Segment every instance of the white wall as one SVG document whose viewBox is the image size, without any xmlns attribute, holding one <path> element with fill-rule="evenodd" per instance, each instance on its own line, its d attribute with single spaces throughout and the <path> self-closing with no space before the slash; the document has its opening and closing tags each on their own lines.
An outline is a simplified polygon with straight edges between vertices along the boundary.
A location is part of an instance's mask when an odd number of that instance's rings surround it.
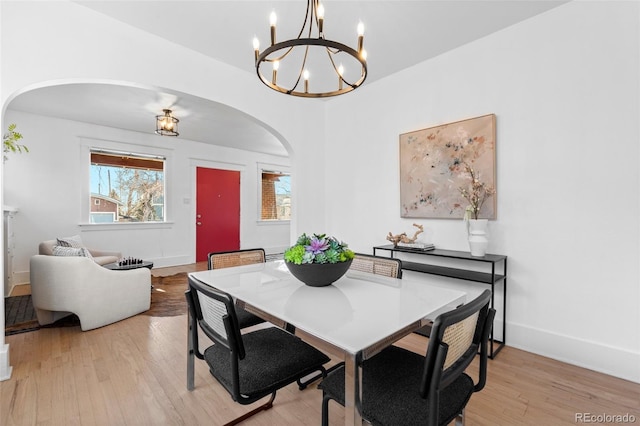
<svg viewBox="0 0 640 426">
<path fill-rule="evenodd" d="M 58 1 L 53 2 L 0 2 L 2 22 L 1 28 L 0 99 L 3 111 L 2 128 L 12 121 L 4 114 L 13 98 L 23 92 L 37 87 L 68 82 L 103 82 L 133 84 L 163 88 L 198 96 L 228 105 L 252 116 L 260 123 L 268 123 L 291 154 L 293 205 L 292 235 L 300 233 L 297 229 L 322 228 L 324 221 L 321 207 L 324 203 L 321 197 L 323 181 L 308 171 L 322 166 L 321 156 L 324 133 L 322 122 L 314 118 L 323 115 L 323 105 L 267 92 L 251 70 L 241 71 L 176 45 L 172 51 L 173 62 L 161 59 L 167 48 L 166 41 L 126 25 L 71 2 Z M 183 248 L 166 247 L 166 241 L 151 255 L 160 258 L 185 258 Z M 112 139 L 148 143 L 141 135 L 123 134 L 112 129 L 105 133 L 113 135 Z M 270 232 L 268 228 L 261 228 L 257 234 L 245 227 L 243 244 L 252 245 L 260 235 Z M 206 161 L 215 153 L 194 145 L 193 157 Z M 30 147 L 38 143 L 30 139 L 36 136 L 24 131 L 28 128 L 20 122 L 20 129 L 25 135 L 24 143 Z M 110 239 L 108 246 L 114 246 L 121 239 L 115 234 L 103 232 L 99 240 Z M 75 137 L 80 133 L 92 137 L 95 130 L 75 130 L 60 133 Z M 187 187 L 177 185 L 175 189 L 183 198 Z M 155 239 L 165 241 L 166 231 L 158 231 Z M 79 220 L 77 212 L 73 216 L 73 228 Z M 18 261 L 16 268 L 24 268 L 24 259 Z M 309 190 L 297 193 L 299 187 L 304 187 Z M 61 152 L 50 147 L 52 155 Z M 255 170 L 253 166 L 246 172 L 253 174 Z M 21 216 L 26 220 L 26 214 L 23 207 Z M 248 160 L 235 163 L 248 165 Z M 25 204 L 18 198 L 15 204 Z M 36 158 L 33 151 L 28 158 Z M 76 144 L 66 139 L 63 143 Z M 88 241 L 97 239 L 94 234 Z M 274 233 L 281 234 L 281 228 Z"/>
<path fill-rule="evenodd" d="M 8 122 L 20 123 L 20 131 L 28 137 L 29 154 L 12 155 L 4 165 L 4 204 L 20 208 L 14 219 L 15 242 L 14 283 L 29 282 L 29 258 L 37 252 L 39 242 L 57 237 L 80 234 L 86 246 L 95 248 L 120 251 L 123 255 L 147 259 L 159 266 L 178 265 L 195 262 L 195 167 L 221 168 L 240 171 L 241 188 L 240 248 L 263 247 L 269 252 L 286 247 L 290 242 L 289 226 L 259 224 L 258 194 L 259 186 L 258 163 L 289 166 L 289 159 L 216 146 L 187 140 L 134 132 L 14 111 L 9 109 L 5 115 Z M 163 155 L 167 158 L 166 179 L 167 224 L 146 224 L 102 225 L 88 224 L 89 148 L 105 148 Z"/>
<path fill-rule="evenodd" d="M 323 168 L 322 158 L 324 135 L 323 122 L 315 118 L 323 115 L 323 103 L 310 103 L 303 99 L 294 99 L 266 91 L 250 69 L 244 72 L 176 45 L 171 48 L 172 62 L 163 59 L 168 48 L 166 41 L 95 12 L 71 1 L 39 2 L 12 2 L 0 1 L 0 128 L 5 129 L 9 121 L 5 116 L 10 101 L 21 92 L 42 86 L 72 82 L 118 82 L 163 88 L 196 96 L 231 106 L 253 117 L 260 123 L 268 123 L 269 128 L 274 130 L 291 155 L 292 167 L 292 208 L 291 235 L 296 235 L 306 229 L 322 229 L 325 224 L 323 190 L 324 181 L 311 171 Z M 0 380 L 10 377 L 9 350 L 2 335 L 0 339 Z M 170 248 L 161 231 L 155 233 L 158 242 L 163 241 L 162 256 L 183 256 L 182 250 Z M 0 328 L 4 328 L 4 315 L 0 315 Z M 29 146 L 33 143 L 25 135 L 24 143 Z M 115 247 L 116 236 L 107 245 Z M 70 222 L 75 223 L 78 214 L 74 214 Z M 4 265 L 0 265 L 0 275 L 4 275 Z M 3 196 L 0 190 L 0 204 L 4 204 Z M 93 235 L 87 237 L 90 242 L 97 238 Z M 132 135 L 116 135 L 131 139 Z M 0 164 L 0 180 L 4 170 Z M 184 190 L 176 186 L 177 193 Z M 0 186 L 5 186 L 1 179 Z"/>
<path fill-rule="evenodd" d="M 266 91 L 251 69 L 239 70 L 177 45 L 171 47 L 172 61 L 166 61 L 164 57 L 168 47 L 166 41 L 69 1 L 49 2 L 1 2 L 0 49 L 3 58 L 0 64 L 0 99 L 3 115 L 13 97 L 24 91 L 37 87 L 68 82 L 120 82 L 169 89 L 222 103 L 246 113 L 275 131 L 291 155 L 294 199 L 292 229 L 306 229 L 324 225 L 322 208 L 324 201 L 321 197 L 323 181 L 308 171 L 321 166 L 324 135 L 323 122 L 316 117 L 323 117 L 323 103 L 282 96 L 272 91 Z M 295 194 L 299 187 L 305 187 L 307 191 Z"/>
<path fill-rule="evenodd" d="M 334 171 L 353 171 L 347 175 L 327 171 L 326 180 L 329 228 L 358 251 L 370 252 L 372 246 L 384 244 L 387 233 L 412 232 L 412 222 L 423 223 L 439 248 L 469 250 L 461 220 L 402 220 L 399 214 L 398 134 L 494 112 L 497 116 L 498 220 L 490 222 L 490 252 L 508 255 L 507 344 L 638 382 L 640 378 L 639 171 L 639 11 L 637 2 L 572 2 L 361 89 L 358 100 L 346 96 L 331 102 L 327 109 L 327 155 Z"/>
</svg>

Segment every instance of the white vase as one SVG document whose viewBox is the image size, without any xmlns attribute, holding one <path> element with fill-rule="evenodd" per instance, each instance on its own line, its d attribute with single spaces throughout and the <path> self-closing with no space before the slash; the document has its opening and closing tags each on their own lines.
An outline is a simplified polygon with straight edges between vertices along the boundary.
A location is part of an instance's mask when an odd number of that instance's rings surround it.
<svg viewBox="0 0 640 426">
<path fill-rule="evenodd" d="M 471 255 L 475 257 L 481 257 L 485 256 L 488 244 L 487 232 L 488 220 L 486 219 L 470 219 L 468 222 L 468 238 Z"/>
</svg>

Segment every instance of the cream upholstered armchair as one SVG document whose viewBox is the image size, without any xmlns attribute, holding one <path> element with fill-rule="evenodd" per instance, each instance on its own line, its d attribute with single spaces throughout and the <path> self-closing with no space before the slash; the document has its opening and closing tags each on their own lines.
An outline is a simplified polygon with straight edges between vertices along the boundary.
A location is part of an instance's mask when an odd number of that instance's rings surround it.
<svg viewBox="0 0 640 426">
<path fill-rule="evenodd" d="M 30 275 L 32 299 L 38 320 L 41 325 L 49 324 L 71 314 L 75 314 L 79 317 L 82 331 L 86 331 L 113 323 L 150 309 L 151 278 L 149 269 L 145 268 L 118 271 L 105 268 L 95 261 L 102 257 L 102 252 L 90 251 L 97 254 L 93 258 L 82 256 L 60 256 L 41 254 L 33 256 L 30 261 Z M 118 253 L 110 253 L 107 257 L 117 256 L 106 264 L 115 261 L 120 257 Z M 46 242 L 40 244 L 40 251 L 46 253 Z"/>
</svg>

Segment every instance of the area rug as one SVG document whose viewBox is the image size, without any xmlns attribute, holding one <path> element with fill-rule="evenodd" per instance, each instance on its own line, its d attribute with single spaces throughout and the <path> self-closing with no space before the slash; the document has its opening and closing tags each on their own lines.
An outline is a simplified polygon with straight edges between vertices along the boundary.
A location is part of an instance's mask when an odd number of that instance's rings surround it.
<svg viewBox="0 0 640 426">
<path fill-rule="evenodd" d="M 37 330 L 43 328 L 71 327 L 80 325 L 79 318 L 73 314 L 63 318 L 51 324 L 43 326 L 38 323 L 35 311 L 32 302 L 31 295 L 24 295 L 5 298 L 5 336 Z"/>
<path fill-rule="evenodd" d="M 186 314 L 187 310 L 187 304 L 185 296 L 185 292 L 188 287 L 188 274 L 183 272 L 173 275 L 162 277 L 152 276 L 151 308 L 147 311 L 140 314 L 158 317 L 176 316 Z"/>
<path fill-rule="evenodd" d="M 149 310 L 139 314 L 156 317 L 165 317 L 181 315 L 187 313 L 187 305 L 184 293 L 188 287 L 187 274 L 183 272 L 174 275 L 163 277 L 152 276 L 151 303 Z M 52 324 L 41 326 L 38 322 L 30 295 L 24 295 L 5 298 L 5 336 L 37 330 L 41 328 L 80 326 L 79 320 L 76 315 L 71 315 L 61 319 Z"/>
<path fill-rule="evenodd" d="M 5 298 L 5 336 L 23 332 L 37 330 L 39 327 L 31 299 L 31 295 L 23 295 L 21 296 L 17 296 Z"/>
</svg>

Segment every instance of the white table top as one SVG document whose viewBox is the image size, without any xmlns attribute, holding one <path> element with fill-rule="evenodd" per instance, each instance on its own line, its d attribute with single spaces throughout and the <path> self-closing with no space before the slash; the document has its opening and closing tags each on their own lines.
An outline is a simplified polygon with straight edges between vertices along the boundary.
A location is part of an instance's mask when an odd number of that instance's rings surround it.
<svg viewBox="0 0 640 426">
<path fill-rule="evenodd" d="M 291 275 L 283 261 L 190 273 L 193 277 L 282 320 L 353 355 L 422 320 L 433 320 L 439 314 L 465 302 L 466 293 L 445 287 L 440 277 L 427 275 L 422 278 L 393 279 L 356 271 L 351 271 L 330 286 L 324 287 L 309 287 Z"/>
</svg>

